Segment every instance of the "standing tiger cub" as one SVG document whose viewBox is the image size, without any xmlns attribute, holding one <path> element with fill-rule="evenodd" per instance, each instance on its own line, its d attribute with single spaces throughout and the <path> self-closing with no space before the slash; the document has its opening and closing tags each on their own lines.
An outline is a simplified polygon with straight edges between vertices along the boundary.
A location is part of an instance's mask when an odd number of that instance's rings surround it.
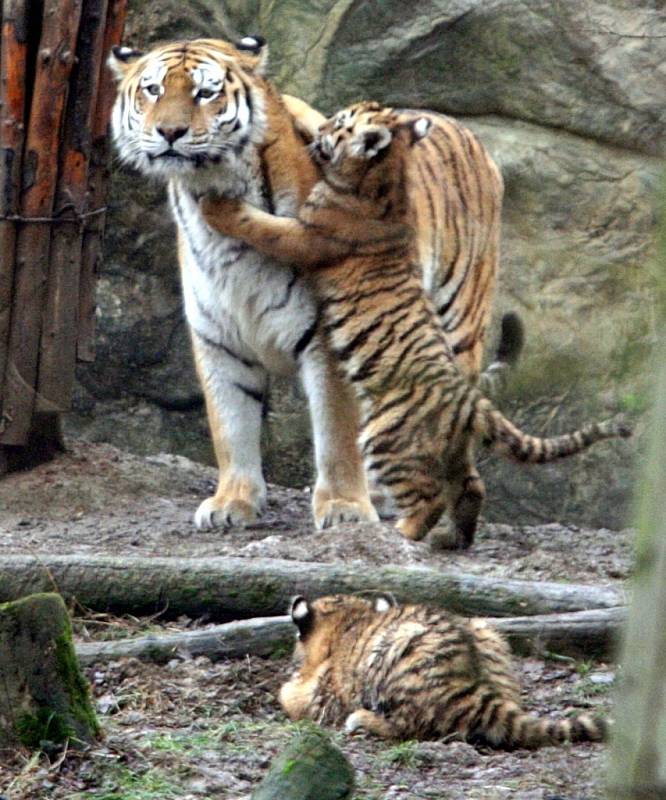
<svg viewBox="0 0 666 800">
<path fill-rule="evenodd" d="M 330 724 L 344 724 L 348 732 L 364 729 L 381 737 L 398 739 L 454 738 L 501 747 L 535 747 L 579 741 L 606 739 L 607 727 L 605 720 L 586 714 L 559 721 L 541 718 L 525 712 L 520 705 L 520 690 L 514 676 L 509 648 L 499 633 L 481 619 L 465 619 L 419 605 L 396 606 L 390 597 L 380 596 L 372 602 L 362 597 L 335 595 L 309 602 L 301 596 L 294 599 L 290 613 L 299 633 L 294 657 L 300 665 L 292 678 L 280 688 L 280 703 L 292 720 L 308 718 Z"/>
<path fill-rule="evenodd" d="M 446 510 L 454 523 L 457 546 L 468 547 L 472 543 L 485 490 L 472 460 L 477 439 L 516 461 L 542 463 L 576 453 L 601 439 L 631 434 L 624 425 L 612 422 L 593 423 L 571 434 L 548 439 L 527 436 L 506 419 L 460 372 L 431 299 L 423 292 L 418 267 L 410 259 L 413 233 L 405 184 L 405 166 L 410 148 L 428 134 L 430 123 L 426 117 L 404 122 L 391 110 L 366 101 L 339 112 L 322 126 L 312 149 L 324 173 L 300 208 L 298 218 L 276 217 L 239 200 L 206 196 L 199 203 L 209 226 L 247 243 L 260 252 L 308 268 L 323 315 L 323 331 L 343 373 L 355 390 L 361 407 L 360 445 L 368 473 L 389 491 L 400 515 L 396 526 L 408 539 L 421 539 Z"/>
</svg>

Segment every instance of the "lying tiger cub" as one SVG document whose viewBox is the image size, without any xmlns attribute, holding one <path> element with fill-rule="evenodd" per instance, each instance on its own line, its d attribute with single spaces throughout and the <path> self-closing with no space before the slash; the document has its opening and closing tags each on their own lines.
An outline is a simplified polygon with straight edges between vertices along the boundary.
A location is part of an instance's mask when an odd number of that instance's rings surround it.
<svg viewBox="0 0 666 800">
<path fill-rule="evenodd" d="M 591 424 L 571 434 L 545 439 L 526 435 L 505 418 L 479 390 L 471 386 L 456 365 L 434 305 L 422 289 L 418 269 L 409 259 L 413 233 L 405 187 L 405 163 L 410 148 L 428 133 L 431 122 L 425 117 L 404 123 L 392 110 L 366 101 L 343 110 L 322 125 L 313 146 L 314 157 L 322 167 L 323 179 L 317 183 L 299 210 L 298 219 L 273 216 L 239 200 L 206 196 L 201 201 L 201 211 L 211 228 L 244 241 L 261 252 L 310 270 L 315 293 L 321 303 L 324 331 L 342 371 L 358 395 L 362 418 L 359 442 L 369 474 L 390 493 L 399 513 L 397 527 L 408 539 L 422 539 L 445 510 L 452 517 L 458 546 L 467 547 L 472 543 L 485 490 L 472 461 L 477 439 L 519 462 L 543 463 L 579 452 L 602 438 L 631 435 L 627 426 L 611 421 Z"/>
<path fill-rule="evenodd" d="M 300 665 L 292 678 L 280 688 L 280 703 L 292 720 L 307 718 L 331 724 L 344 723 L 348 733 L 361 729 L 386 738 L 454 738 L 500 747 L 536 747 L 577 741 L 606 739 L 607 724 L 603 719 L 584 714 L 564 720 L 544 719 L 524 712 L 520 704 L 520 690 L 515 679 L 508 646 L 498 632 L 482 620 L 458 618 L 442 611 L 419 605 L 396 606 L 391 597 L 380 595 L 372 602 L 362 597 L 335 595 L 309 602 L 301 596 L 294 599 L 290 613 L 299 633 L 294 657 Z"/>
</svg>

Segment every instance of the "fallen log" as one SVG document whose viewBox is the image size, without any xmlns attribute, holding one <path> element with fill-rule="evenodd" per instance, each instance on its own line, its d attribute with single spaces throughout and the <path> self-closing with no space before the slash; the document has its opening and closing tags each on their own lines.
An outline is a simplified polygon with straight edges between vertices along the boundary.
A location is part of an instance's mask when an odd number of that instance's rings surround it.
<svg viewBox="0 0 666 800">
<path fill-rule="evenodd" d="M 57 590 L 67 598 L 94 610 L 149 615 L 161 610 L 168 615 L 206 616 L 214 621 L 283 614 L 294 594 L 315 597 L 333 593 L 392 592 L 398 601 L 429 603 L 469 616 L 526 616 L 613 607 L 625 604 L 625 593 L 621 589 L 570 584 L 496 579 L 419 567 L 368 566 L 342 563 L 313 563 L 277 559 L 225 557 L 209 558 L 88 556 L 90 555 L 6 555 L 0 563 L 0 601 L 16 599 L 32 592 Z"/>
<path fill-rule="evenodd" d="M 614 657 L 619 635 L 625 621 L 627 612 L 625 607 L 616 607 L 558 614 L 528 616 L 488 620 L 506 636 L 514 652 L 525 655 L 530 654 L 543 655 L 546 651 L 576 657 L 588 658 L 592 657 L 603 658 Z"/>
<path fill-rule="evenodd" d="M 164 664 L 181 653 L 188 653 L 191 657 L 206 656 L 214 661 L 226 658 L 242 658 L 247 655 L 270 656 L 289 652 L 295 637 L 295 628 L 289 616 L 257 618 L 218 625 L 206 629 L 109 641 L 85 642 L 76 644 L 76 652 L 81 665 L 112 661 L 127 657 Z"/>
<path fill-rule="evenodd" d="M 186 653 L 192 657 L 205 656 L 214 661 L 226 658 L 241 658 L 247 655 L 272 656 L 289 652 L 295 638 L 295 627 L 288 616 L 249 619 L 213 626 L 207 629 L 108 641 L 77 643 L 76 650 L 80 663 L 86 665 L 132 657 L 157 663 L 165 663 L 180 653 Z M 551 652 L 574 657 L 592 657 L 605 658 L 613 655 L 618 634 L 626 616 L 625 607 L 527 617 L 503 618 L 488 618 L 490 622 L 506 636 L 514 652 L 523 655 Z"/>
</svg>

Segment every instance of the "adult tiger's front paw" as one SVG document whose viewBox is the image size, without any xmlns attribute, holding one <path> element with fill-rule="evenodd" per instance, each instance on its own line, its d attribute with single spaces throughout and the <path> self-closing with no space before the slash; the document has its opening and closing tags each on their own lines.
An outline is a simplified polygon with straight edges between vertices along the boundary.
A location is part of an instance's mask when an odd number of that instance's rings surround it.
<svg viewBox="0 0 666 800">
<path fill-rule="evenodd" d="M 250 526 L 256 522 L 265 504 L 265 488 L 255 486 L 246 480 L 238 479 L 226 481 L 224 486 L 219 487 L 215 495 L 208 498 L 201 503 L 195 513 L 194 520 L 196 527 L 200 530 L 209 530 L 214 528 L 243 527 Z"/>
<path fill-rule="evenodd" d="M 359 522 L 363 521 L 374 522 L 379 521 L 379 517 L 368 497 L 356 500 L 343 498 L 318 497 L 316 493 L 313 502 L 313 511 L 316 528 L 323 529 L 345 522 Z"/>
</svg>

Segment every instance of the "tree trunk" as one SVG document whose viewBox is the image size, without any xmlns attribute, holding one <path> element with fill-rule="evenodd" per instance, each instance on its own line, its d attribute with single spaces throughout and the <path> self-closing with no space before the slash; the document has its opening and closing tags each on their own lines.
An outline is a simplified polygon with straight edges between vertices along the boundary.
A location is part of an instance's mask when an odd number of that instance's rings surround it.
<svg viewBox="0 0 666 800">
<path fill-rule="evenodd" d="M 225 658 L 239 658 L 248 655 L 271 656 L 290 651 L 295 637 L 295 628 L 288 615 L 250 619 L 212 626 L 204 630 L 186 631 L 162 635 L 105 641 L 78 643 L 75 649 L 80 662 L 85 665 L 128 657 L 159 663 L 163 663 L 183 652 L 195 657 L 203 655 L 214 661 Z M 622 608 L 605 609 L 529 617 L 507 618 L 488 618 L 489 622 L 506 636 L 514 651 L 521 654 L 542 654 L 546 651 L 577 657 L 608 657 L 613 655 L 617 633 L 626 616 L 626 609 Z"/>
<path fill-rule="evenodd" d="M 521 616 L 614 607 L 625 603 L 624 592 L 618 589 L 568 584 L 495 579 L 456 573 L 448 573 L 424 567 L 368 567 L 338 563 L 323 564 L 275 559 L 225 557 L 198 559 L 162 557 L 138 558 L 78 555 L 45 556 L 7 555 L 0 562 L 0 601 L 14 599 L 31 592 L 56 590 L 68 598 L 75 598 L 88 608 L 118 613 L 149 614 L 165 609 L 169 615 L 207 616 L 216 621 L 284 614 L 294 593 L 314 597 L 332 593 L 392 592 L 400 602 L 430 603 L 467 616 Z"/>
<path fill-rule="evenodd" d="M 268 772 L 260 784 L 251 796 L 252 800 L 346 800 L 351 797 L 354 785 L 354 771 L 347 759 L 337 747 L 333 745 L 328 735 L 324 731 L 309 725 L 305 730 L 296 735 L 284 751 L 274 759 Z"/>
<path fill-rule="evenodd" d="M 27 597 L 18 601 L 0 605 L 0 747 L 22 744 L 27 747 L 38 748 L 43 740 L 59 743 L 67 740 L 88 742 L 93 740 L 99 731 L 98 724 L 90 702 L 88 687 L 80 671 L 72 643 L 71 627 L 67 611 L 61 597 L 55 594 L 43 594 Z"/>
<path fill-rule="evenodd" d="M 619 689 L 615 713 L 616 725 L 613 733 L 608 794 L 614 800 L 643 800 L 666 797 L 666 626 L 665 621 L 666 595 L 666 406 L 666 242 L 666 213 L 662 220 L 658 269 L 654 272 L 662 278 L 661 346 L 657 354 L 659 369 L 658 389 L 652 420 L 649 454 L 642 481 L 639 485 L 639 519 L 637 529 L 637 566 L 632 585 L 632 598 L 623 648 L 623 678 Z"/>
</svg>

